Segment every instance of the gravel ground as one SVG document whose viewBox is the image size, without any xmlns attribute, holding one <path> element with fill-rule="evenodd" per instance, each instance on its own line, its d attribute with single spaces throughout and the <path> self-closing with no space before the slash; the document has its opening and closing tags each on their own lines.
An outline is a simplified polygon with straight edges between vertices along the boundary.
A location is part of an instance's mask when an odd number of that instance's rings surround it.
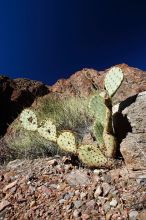
<svg viewBox="0 0 146 220">
<path fill-rule="evenodd" d="M 110 170 L 98 169 L 91 169 L 72 163 L 71 157 L 62 157 L 56 156 L 47 158 L 31 160 L 15 160 L 0 168 L 0 220 L 23 220 L 27 219 L 34 220 L 42 219 L 49 220 L 99 220 L 123 220 L 127 219 L 134 220 L 146 220 L 146 171 L 136 172 L 128 171 L 122 161 L 114 168 Z"/>
</svg>

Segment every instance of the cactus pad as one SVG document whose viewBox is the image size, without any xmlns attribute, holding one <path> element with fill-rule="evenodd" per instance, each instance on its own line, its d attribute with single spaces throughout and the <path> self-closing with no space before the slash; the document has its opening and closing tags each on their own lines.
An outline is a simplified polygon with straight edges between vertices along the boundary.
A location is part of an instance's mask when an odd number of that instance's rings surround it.
<svg viewBox="0 0 146 220">
<path fill-rule="evenodd" d="M 107 162 L 107 159 L 106 158 L 99 149 L 95 146 L 90 144 L 85 144 L 87 145 L 81 145 L 78 149 L 78 155 L 80 160 L 85 164 L 90 167 L 98 167 L 105 166 Z"/>
<path fill-rule="evenodd" d="M 105 153 L 107 157 L 113 158 L 115 156 L 116 150 L 116 142 L 115 137 L 110 134 L 106 133 L 104 134 L 103 135 L 104 141 L 106 148 L 106 149 Z"/>
<path fill-rule="evenodd" d="M 93 134 L 96 139 L 97 143 L 98 143 L 100 148 L 102 148 L 104 145 L 103 133 L 104 129 L 102 124 L 101 124 L 97 119 L 94 123 L 92 128 Z"/>
<path fill-rule="evenodd" d="M 94 114 L 97 120 L 102 124 L 104 124 L 105 119 L 106 115 L 106 107 L 105 102 L 103 97 L 99 95 L 94 95 L 91 99 L 89 103 L 89 107 L 90 111 Z"/>
<path fill-rule="evenodd" d="M 57 139 L 57 143 L 60 148 L 64 151 L 72 153 L 76 153 L 76 143 L 74 134 L 70 131 L 65 131 L 61 133 Z"/>
<path fill-rule="evenodd" d="M 123 73 L 121 69 L 122 68 L 116 67 L 114 67 L 110 69 L 106 75 L 104 82 L 105 83 L 105 87 L 109 95 L 109 96 L 113 96 L 114 94 L 121 84 L 123 80 Z"/>
<path fill-rule="evenodd" d="M 51 141 L 55 142 L 57 138 L 56 129 L 56 127 L 50 119 L 45 120 L 47 121 L 42 122 L 40 126 L 39 126 L 37 130 L 38 130 L 39 134 L 46 139 L 50 141 Z"/>
<path fill-rule="evenodd" d="M 24 109 L 20 115 L 20 120 L 23 126 L 26 130 L 32 131 L 36 131 L 37 129 L 37 119 L 36 115 L 32 110 L 28 109 Z"/>
</svg>

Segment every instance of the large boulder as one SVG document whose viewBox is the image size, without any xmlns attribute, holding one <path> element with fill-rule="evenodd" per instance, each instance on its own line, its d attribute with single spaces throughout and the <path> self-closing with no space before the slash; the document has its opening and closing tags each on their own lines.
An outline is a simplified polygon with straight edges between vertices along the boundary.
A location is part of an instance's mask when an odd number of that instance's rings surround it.
<svg viewBox="0 0 146 220">
<path fill-rule="evenodd" d="M 129 98 L 122 102 L 113 109 L 117 112 L 114 114 L 115 120 L 115 131 L 119 140 L 119 142 L 121 142 L 120 146 L 120 150 L 126 164 L 129 169 L 137 170 L 142 169 L 146 169 L 146 91 L 145 91 Z"/>
</svg>

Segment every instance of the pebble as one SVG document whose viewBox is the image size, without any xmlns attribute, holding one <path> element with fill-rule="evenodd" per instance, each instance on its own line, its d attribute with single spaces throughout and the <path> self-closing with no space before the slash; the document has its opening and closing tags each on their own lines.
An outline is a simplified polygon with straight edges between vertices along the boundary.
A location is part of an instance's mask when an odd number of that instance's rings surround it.
<svg viewBox="0 0 146 220">
<path fill-rule="evenodd" d="M 90 215 L 86 214 L 82 214 L 81 218 L 82 220 L 86 220 L 90 219 Z"/>
<path fill-rule="evenodd" d="M 103 182 L 102 185 L 103 192 L 103 196 L 106 196 L 109 192 L 111 190 L 111 186 L 106 182 Z"/>
<path fill-rule="evenodd" d="M 77 209 L 81 207 L 83 203 L 81 202 L 83 201 L 78 200 L 76 201 L 74 201 L 74 205 L 76 209 L 77 207 Z"/>
<path fill-rule="evenodd" d="M 96 189 L 95 193 L 94 194 L 94 198 L 98 198 L 98 195 L 99 197 L 102 193 L 102 187 L 99 185 Z"/>
<path fill-rule="evenodd" d="M 110 209 L 112 207 L 110 206 L 110 202 L 106 202 L 103 206 L 103 208 L 106 214 Z"/>
<path fill-rule="evenodd" d="M 76 218 L 78 218 L 80 214 L 80 210 L 79 212 L 76 208 L 73 213 L 73 216 Z"/>
<path fill-rule="evenodd" d="M 83 200 L 87 195 L 87 193 L 83 192 L 81 192 L 80 195 L 81 200 Z"/>
<path fill-rule="evenodd" d="M 101 173 L 101 171 L 97 169 L 96 168 L 93 172 L 95 173 L 93 174 L 100 175 Z"/>
<path fill-rule="evenodd" d="M 131 212 L 130 210 L 129 216 L 129 220 L 136 220 L 138 215 L 138 212 L 134 210 L 132 210 Z"/>
<path fill-rule="evenodd" d="M 60 199 L 59 202 L 61 204 L 62 204 L 67 200 L 63 199 Z"/>
<path fill-rule="evenodd" d="M 118 203 L 116 199 L 113 198 L 111 202 L 110 201 L 110 206 L 115 207 L 116 207 Z"/>
<path fill-rule="evenodd" d="M 92 210 L 93 208 L 94 210 L 95 204 L 96 204 L 94 200 L 91 200 L 86 203 L 87 208 Z"/>
</svg>

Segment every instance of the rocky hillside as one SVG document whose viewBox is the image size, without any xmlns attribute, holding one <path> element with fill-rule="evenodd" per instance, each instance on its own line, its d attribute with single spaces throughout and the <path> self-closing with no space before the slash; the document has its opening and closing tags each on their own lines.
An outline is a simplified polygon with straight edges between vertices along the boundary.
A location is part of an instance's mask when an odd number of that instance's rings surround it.
<svg viewBox="0 0 146 220">
<path fill-rule="evenodd" d="M 112 99 L 113 106 L 112 110 L 113 118 L 113 131 L 117 143 L 116 154 L 114 158 L 110 160 L 110 166 L 96 169 L 89 169 L 81 163 L 75 155 L 69 155 L 63 156 L 56 145 L 51 143 L 35 131 L 27 131 L 20 126 L 20 114 L 25 108 L 29 108 L 35 112 L 39 125 L 44 121 L 47 114 L 59 123 L 55 125 L 60 136 L 63 130 L 71 131 L 68 135 L 75 134 L 79 144 L 94 145 L 95 141 L 94 137 L 90 134 L 89 129 L 93 123 L 93 119 L 90 115 L 87 108 L 88 98 L 94 94 L 104 91 L 104 80 L 110 68 L 104 71 L 98 71 L 91 69 L 84 69 L 75 73 L 68 79 L 63 79 L 59 80 L 52 86 L 43 85 L 43 83 L 26 79 L 16 79 L 12 80 L 5 76 L 0 76 L 0 100 L 1 104 L 0 115 L 0 161 L 1 165 L 0 180 L 0 219 L 79 219 L 83 220 L 90 219 L 116 219 L 120 220 L 125 219 L 145 219 L 146 213 L 145 209 L 146 207 L 146 184 L 146 121 L 146 72 L 129 66 L 125 64 L 115 66 L 121 69 L 124 75 L 124 79 L 120 87 Z M 60 152 L 62 156 L 57 156 Z"/>
</svg>

